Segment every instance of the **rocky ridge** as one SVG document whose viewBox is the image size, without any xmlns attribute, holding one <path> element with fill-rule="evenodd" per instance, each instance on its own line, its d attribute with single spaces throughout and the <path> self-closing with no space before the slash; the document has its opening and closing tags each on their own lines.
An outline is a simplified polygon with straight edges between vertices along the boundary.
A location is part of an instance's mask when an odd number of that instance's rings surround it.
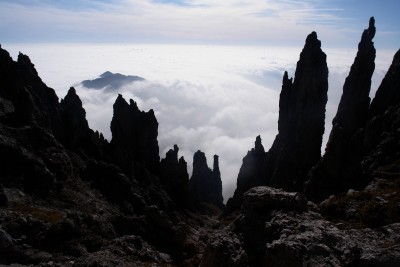
<svg viewBox="0 0 400 267">
<path fill-rule="evenodd" d="M 189 195 L 176 193 L 178 187 L 183 186 L 182 192 L 188 192 L 187 167 L 183 157 L 177 162 L 159 163 L 157 133 L 158 124 L 153 112 L 141 112 L 133 100 L 128 104 L 120 94 L 114 103 L 114 116 L 111 124 L 112 138 L 110 143 L 99 133 L 89 128 L 81 101 L 74 88 L 70 88 L 67 95 L 59 102 L 54 90 L 46 86 L 39 77 L 32 63 L 26 55 L 20 54 L 17 62 L 13 61 L 8 52 L 0 48 L 0 71 L 3 78 L 0 84 L 0 160 L 1 164 L 0 189 L 0 264 L 11 264 L 47 266 L 100 266 L 123 265 L 146 266 L 150 263 L 167 266 L 186 265 L 198 265 L 206 242 L 200 236 L 213 224 L 212 213 L 204 215 L 198 213 L 188 200 L 187 205 L 181 205 L 181 197 L 185 198 Z M 158 177 L 160 165 L 170 170 L 169 187 L 164 184 L 166 175 Z M 171 161 L 168 155 L 166 161 Z"/>
</svg>

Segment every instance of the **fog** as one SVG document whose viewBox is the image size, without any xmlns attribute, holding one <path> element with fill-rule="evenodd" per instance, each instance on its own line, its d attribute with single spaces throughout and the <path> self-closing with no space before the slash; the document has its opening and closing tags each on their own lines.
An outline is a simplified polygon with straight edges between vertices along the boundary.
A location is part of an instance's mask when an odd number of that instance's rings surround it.
<svg viewBox="0 0 400 267">
<path fill-rule="evenodd" d="M 277 133 L 279 96 L 284 70 L 288 71 L 290 77 L 294 76 L 295 66 L 302 48 L 231 46 L 159 45 L 130 45 L 50 44 L 46 45 L 8 44 L 2 46 L 7 49 L 15 59 L 19 51 L 30 56 L 44 82 L 55 90 L 59 98 L 63 98 L 70 86 L 74 86 L 82 100 L 90 127 L 103 133 L 107 139 L 111 139 L 110 124 L 113 112 L 111 108 L 119 92 L 127 100 L 131 98 L 137 102 L 140 110 L 154 109 L 159 125 L 159 133 L 158 138 L 161 158 L 165 157 L 165 153 L 176 144 L 180 147 L 179 155 L 186 158 L 191 176 L 193 153 L 199 149 L 206 153 L 209 166 L 212 166 L 212 155 L 219 155 L 225 202 L 232 194 L 236 186 L 236 180 L 244 155 L 253 147 L 256 136 L 260 134 L 265 150 L 269 149 Z M 334 49 L 326 49 L 322 48 L 327 55 L 329 74 L 329 85 L 326 123 L 322 154 L 326 142 L 342 91 L 343 84 L 356 54 L 356 50 Z M 84 80 L 97 78 L 106 71 L 143 77 L 146 81 L 137 81 L 113 90 L 99 90 L 86 88 L 79 84 Z M 377 51 L 376 67 L 372 83 L 371 96 L 372 98 L 390 64 L 395 51 Z"/>
</svg>

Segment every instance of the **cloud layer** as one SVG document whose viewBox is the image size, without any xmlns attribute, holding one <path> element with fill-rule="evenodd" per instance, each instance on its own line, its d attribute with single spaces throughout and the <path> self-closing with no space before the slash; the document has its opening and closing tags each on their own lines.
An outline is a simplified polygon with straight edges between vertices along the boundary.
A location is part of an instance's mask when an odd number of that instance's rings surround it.
<svg viewBox="0 0 400 267">
<path fill-rule="evenodd" d="M 219 154 L 225 201 L 231 195 L 236 187 L 236 180 L 243 157 L 254 146 L 255 136 L 261 135 L 265 149 L 269 149 L 277 132 L 278 108 L 282 76 L 286 69 L 292 77 L 301 48 L 201 46 L 119 45 L 76 45 L 72 46 L 60 45 L 16 45 L 6 48 L 15 56 L 19 50 L 30 56 L 43 80 L 57 91 L 58 97 L 63 97 L 70 86 L 75 85 L 84 105 L 91 128 L 101 131 L 109 140 L 111 136 L 109 127 L 112 115 L 112 106 L 119 92 L 127 99 L 133 98 L 142 110 L 154 109 L 159 124 L 159 134 L 160 156 L 165 158 L 165 153 L 175 144 L 179 145 L 180 151 L 188 163 L 190 175 L 194 151 L 199 149 L 205 152 L 211 167 L 213 154 Z M 342 87 L 355 55 L 355 50 L 342 50 L 327 49 L 329 73 L 329 84 L 325 141 L 342 92 Z M 136 75 L 147 79 L 126 85 L 116 91 L 87 89 L 77 84 L 83 80 L 96 78 L 105 71 L 117 72 L 127 75 Z M 373 95 L 390 64 L 394 51 L 378 51 L 371 95 Z"/>
</svg>

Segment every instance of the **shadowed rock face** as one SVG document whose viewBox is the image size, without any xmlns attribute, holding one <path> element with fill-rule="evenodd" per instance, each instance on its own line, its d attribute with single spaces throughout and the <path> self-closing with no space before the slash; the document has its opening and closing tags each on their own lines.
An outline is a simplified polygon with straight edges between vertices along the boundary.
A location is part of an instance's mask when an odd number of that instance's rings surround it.
<svg viewBox="0 0 400 267">
<path fill-rule="evenodd" d="M 187 163 L 182 156 L 178 161 L 178 155 L 179 149 L 177 145 L 174 145 L 174 149 L 170 149 L 166 154 L 165 158 L 161 160 L 160 165 L 160 179 L 168 193 L 178 206 L 183 207 L 190 207 L 189 182 L 189 176 L 187 170 Z"/>
<path fill-rule="evenodd" d="M 222 187 L 222 183 L 219 168 L 218 156 L 216 154 L 214 157 L 214 169 L 212 170 L 208 167 L 206 158 L 204 153 L 199 150 L 194 154 L 193 161 L 193 171 L 192 176 L 189 182 L 189 188 L 192 195 L 196 202 L 203 202 L 215 205 L 219 207 L 223 207 Z"/>
<path fill-rule="evenodd" d="M 396 178 L 400 170 L 398 160 L 400 157 L 400 133 L 398 129 L 400 129 L 400 50 L 398 50 L 394 57 L 391 65 L 376 93 L 375 97 L 371 104 L 369 112 L 369 119 L 365 128 L 364 135 L 364 141 L 363 146 L 364 156 L 361 163 L 364 174 L 368 175 L 371 180 L 379 175 L 383 175 L 389 178 Z"/>
<path fill-rule="evenodd" d="M 265 174 L 265 184 L 275 187 L 283 188 L 287 190 L 302 191 L 303 183 L 309 170 L 321 157 L 321 152 L 320 152 L 324 130 L 325 108 L 327 101 L 328 79 L 328 72 L 325 53 L 321 49 L 321 43 L 317 38 L 317 34 L 313 32 L 307 37 L 305 45 L 300 55 L 293 83 L 286 73 L 283 78 L 282 89 L 280 99 L 280 107 L 278 127 L 279 132 L 271 148 L 267 153 L 264 164 Z"/>
<path fill-rule="evenodd" d="M 265 156 L 265 151 L 263 146 L 261 142 L 261 137 L 257 135 L 255 143 L 255 147 L 251 149 L 243 159 L 243 162 L 238 175 L 237 182 L 237 187 L 232 198 L 229 199 L 226 206 L 226 212 L 230 212 L 234 210 L 240 209 L 242 201 L 243 195 L 246 191 L 253 187 L 263 183 L 262 168 Z"/>
<path fill-rule="evenodd" d="M 2 76 L 0 95 L 1 102 L 8 101 L 12 103 L 12 110 L 7 117 L 7 123 L 11 125 L 36 125 L 50 129 L 56 137 L 60 137 L 63 133 L 62 125 L 60 117 L 60 111 L 58 105 L 58 98 L 52 88 L 47 87 L 40 78 L 34 66 L 27 55 L 19 53 L 17 62 L 13 61 L 8 52 L 0 48 L 0 72 Z M 8 107 L 9 112 L 11 107 Z"/>
<path fill-rule="evenodd" d="M 396 105 L 400 102 L 400 50 L 398 50 L 394 56 L 392 63 L 376 93 L 376 94 L 371 104 L 369 112 L 369 117 L 371 118 L 374 116 L 380 115 L 386 111 L 387 107 L 391 106 Z"/>
<path fill-rule="evenodd" d="M 82 106 L 82 103 L 79 97 L 76 93 L 76 91 L 72 86 L 68 92 L 64 99 L 61 101 L 60 105 L 62 109 L 62 117 L 64 122 L 65 130 L 65 140 L 66 146 L 71 146 L 75 147 L 79 146 L 84 139 L 86 139 L 89 134 L 89 127 L 88 123 L 86 119 L 86 113 Z"/>
<path fill-rule="evenodd" d="M 111 123 L 111 129 L 112 135 L 111 146 L 113 153 L 113 158 L 118 165 L 122 168 L 125 173 L 129 175 L 133 174 L 133 162 L 144 164 L 148 170 L 154 174 L 158 172 L 159 164 L 159 150 L 157 138 L 158 134 L 158 123 L 155 117 L 153 110 L 147 111 L 149 112 L 140 111 L 136 103 L 131 99 L 129 105 L 121 95 L 118 96 L 113 106 L 114 110 L 114 114 Z"/>
<path fill-rule="evenodd" d="M 362 155 L 363 132 L 368 116 L 368 111 L 370 100 L 369 95 L 371 84 L 371 79 L 375 66 L 375 49 L 372 40 L 375 34 L 375 21 L 373 17 L 369 20 L 369 28 L 363 32 L 356 57 L 343 87 L 343 94 L 340 101 L 336 115 L 332 122 L 333 126 L 330 134 L 325 153 L 322 159 L 313 169 L 310 174 L 310 178 L 306 190 L 307 197 L 316 200 L 320 200 L 332 194 L 335 194 L 353 187 L 357 188 L 365 184 L 362 176 L 360 163 Z"/>
<path fill-rule="evenodd" d="M 82 85 L 87 88 L 92 89 L 104 89 L 109 91 L 116 90 L 120 89 L 122 86 L 138 81 L 144 81 L 145 79 L 141 77 L 137 76 L 125 75 L 118 73 L 114 73 L 107 71 L 100 75 L 100 77 L 92 80 L 85 80 L 81 82 Z"/>
<path fill-rule="evenodd" d="M 313 31 L 307 38 L 296 67 L 295 79 L 289 79 L 285 71 L 282 83 L 282 90 L 280 95 L 279 110 L 278 133 L 271 148 L 268 153 L 264 153 L 264 149 L 261 144 L 261 139 L 257 137 L 255 148 L 245 156 L 238 178 L 237 187 L 233 199 L 228 202 L 227 206 L 236 209 L 240 207 L 241 199 L 244 192 L 254 186 L 265 185 L 296 191 L 302 191 L 304 182 L 310 169 L 321 157 L 321 147 L 324 130 L 325 108 L 327 102 L 328 72 L 325 53 L 321 49 L 321 43 L 317 38 L 317 34 Z"/>
</svg>

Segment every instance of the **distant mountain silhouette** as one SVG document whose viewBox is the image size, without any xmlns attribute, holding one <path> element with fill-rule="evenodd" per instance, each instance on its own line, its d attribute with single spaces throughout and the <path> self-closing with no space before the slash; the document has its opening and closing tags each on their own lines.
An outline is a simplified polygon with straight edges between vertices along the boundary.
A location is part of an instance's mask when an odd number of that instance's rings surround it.
<svg viewBox="0 0 400 267">
<path fill-rule="evenodd" d="M 96 78 L 92 80 L 85 80 L 80 83 L 82 85 L 87 88 L 92 89 L 96 89 L 117 90 L 119 89 L 123 86 L 133 82 L 140 81 L 144 81 L 145 79 L 141 77 L 137 76 L 125 75 L 118 73 L 113 73 L 109 71 L 106 71 L 97 78 Z"/>
</svg>

